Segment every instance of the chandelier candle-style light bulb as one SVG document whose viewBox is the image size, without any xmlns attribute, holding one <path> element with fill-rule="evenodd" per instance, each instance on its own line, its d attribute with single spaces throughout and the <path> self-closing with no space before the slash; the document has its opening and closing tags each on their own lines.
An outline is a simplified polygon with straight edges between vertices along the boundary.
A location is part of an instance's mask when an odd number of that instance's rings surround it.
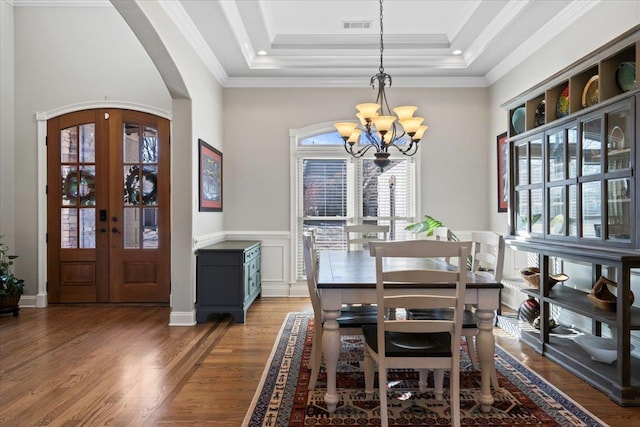
<svg viewBox="0 0 640 427">
<path fill-rule="evenodd" d="M 390 75 L 384 72 L 383 59 L 384 46 L 383 35 L 383 1 L 380 0 L 380 66 L 377 74 L 371 77 L 370 84 L 377 92 L 376 103 L 363 103 L 356 105 L 358 123 L 352 122 L 346 122 L 336 123 L 335 126 L 344 142 L 344 148 L 351 155 L 356 158 L 362 157 L 371 147 L 375 148 L 375 158 L 374 163 L 382 169 L 390 164 L 388 148 L 392 146 L 405 156 L 412 156 L 416 154 L 418 149 L 418 144 L 422 139 L 428 126 L 422 124 L 425 118 L 412 116 L 417 110 L 417 106 L 400 106 L 390 110 L 385 91 L 386 86 L 391 86 L 392 79 Z"/>
</svg>

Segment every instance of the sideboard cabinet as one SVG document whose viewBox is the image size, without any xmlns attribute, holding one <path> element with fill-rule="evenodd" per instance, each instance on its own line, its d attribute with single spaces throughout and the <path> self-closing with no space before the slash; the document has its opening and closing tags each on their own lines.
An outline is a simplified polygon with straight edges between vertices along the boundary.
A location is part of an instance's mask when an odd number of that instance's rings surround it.
<svg viewBox="0 0 640 427">
<path fill-rule="evenodd" d="M 640 306 L 638 302 L 630 307 L 631 285 L 640 279 L 640 226 L 637 218 L 640 213 L 640 186 L 635 172 L 640 163 L 639 130 L 640 92 L 635 78 L 640 51 L 640 25 L 502 106 L 508 111 L 509 147 L 509 235 L 506 240 L 512 247 L 535 255 L 541 273 L 540 288 L 526 288 L 522 291 L 540 302 L 540 328 L 522 330 L 522 340 L 604 393 L 620 405 L 640 406 L 640 360 L 631 353 L 632 332 L 640 330 Z M 553 309 L 565 310 L 591 324 L 590 330 L 580 332 L 597 336 L 610 335 L 616 346 L 617 360 L 611 364 L 594 361 L 569 337 L 551 333 L 549 318 Z M 615 311 L 607 311 L 596 307 L 586 296 L 601 275 L 617 282 L 617 299 Z M 565 261 L 591 267 L 591 278 L 570 277 L 568 281 L 551 286 L 548 279 L 550 266 L 563 268 Z"/>
<path fill-rule="evenodd" d="M 261 295 L 261 243 L 257 241 L 225 241 L 201 248 L 197 250 L 197 269 L 196 318 L 197 322 L 206 322 L 211 313 L 231 313 L 237 323 L 245 323 L 247 310 L 254 300 Z"/>
</svg>

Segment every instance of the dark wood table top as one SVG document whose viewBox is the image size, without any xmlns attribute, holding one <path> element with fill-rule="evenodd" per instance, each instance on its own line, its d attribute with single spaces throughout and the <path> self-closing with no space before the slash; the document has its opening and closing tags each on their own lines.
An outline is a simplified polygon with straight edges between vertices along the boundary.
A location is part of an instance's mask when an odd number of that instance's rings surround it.
<svg viewBox="0 0 640 427">
<path fill-rule="evenodd" d="M 347 251 L 329 250 L 319 252 L 318 288 L 376 288 L 376 276 L 375 257 L 371 256 L 369 251 Z M 451 269 L 453 268 L 443 260 L 433 259 L 386 259 L 386 265 L 392 269 L 420 268 Z M 469 272 L 467 278 L 467 288 L 502 288 L 502 284 L 495 281 L 491 274 L 475 273 Z M 453 288 L 455 284 L 429 284 L 424 287 L 435 288 Z"/>
</svg>

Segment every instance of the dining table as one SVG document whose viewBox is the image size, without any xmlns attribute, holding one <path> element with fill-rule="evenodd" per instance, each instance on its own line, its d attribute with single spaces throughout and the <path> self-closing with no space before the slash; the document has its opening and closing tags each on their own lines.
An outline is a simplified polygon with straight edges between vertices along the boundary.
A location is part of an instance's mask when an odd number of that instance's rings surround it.
<svg viewBox="0 0 640 427">
<path fill-rule="evenodd" d="M 343 304 L 376 304 L 376 276 L 375 257 L 368 251 L 324 250 L 319 252 L 318 275 L 317 286 L 321 294 L 321 308 L 324 321 L 323 325 L 322 348 L 327 374 L 327 388 L 324 398 L 329 412 L 334 412 L 339 401 L 336 386 L 336 377 L 340 345 L 340 334 L 338 320 Z M 478 322 L 478 333 L 476 337 L 476 347 L 481 369 L 481 391 L 479 401 L 483 412 L 489 412 L 494 401 L 491 391 L 491 370 L 481 367 L 494 366 L 495 340 L 493 333 L 495 314 L 499 307 L 502 284 L 485 272 L 474 272 L 468 271 L 465 297 L 465 304 L 473 305 Z M 386 269 L 420 268 L 439 269 L 451 269 L 456 268 L 442 259 L 429 258 L 425 259 L 418 258 L 410 259 L 401 258 L 395 259 L 388 258 L 384 260 Z M 446 295 L 455 295 L 455 284 L 439 284 L 409 285 L 396 284 L 390 293 L 405 294 L 409 291 L 413 294 Z"/>
</svg>

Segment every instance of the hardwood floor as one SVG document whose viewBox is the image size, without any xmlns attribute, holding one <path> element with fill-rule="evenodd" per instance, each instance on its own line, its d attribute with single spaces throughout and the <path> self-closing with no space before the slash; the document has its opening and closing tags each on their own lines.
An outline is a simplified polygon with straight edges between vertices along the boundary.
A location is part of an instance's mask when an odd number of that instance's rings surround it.
<svg viewBox="0 0 640 427">
<path fill-rule="evenodd" d="M 22 308 L 18 318 L 5 315 L 0 317 L 0 426 L 50 425 L 55 426 L 166 426 L 187 425 L 232 427 L 241 425 L 286 314 L 293 311 L 312 311 L 308 298 L 265 298 L 251 305 L 245 324 L 235 324 L 229 316 L 221 316 L 207 323 L 189 327 L 168 327 L 169 309 L 165 307 L 95 306 L 51 306 L 45 309 Z M 495 334 L 500 345 L 611 426 L 640 425 L 640 408 L 623 408 L 610 401 L 607 397 L 498 329 Z"/>
</svg>

